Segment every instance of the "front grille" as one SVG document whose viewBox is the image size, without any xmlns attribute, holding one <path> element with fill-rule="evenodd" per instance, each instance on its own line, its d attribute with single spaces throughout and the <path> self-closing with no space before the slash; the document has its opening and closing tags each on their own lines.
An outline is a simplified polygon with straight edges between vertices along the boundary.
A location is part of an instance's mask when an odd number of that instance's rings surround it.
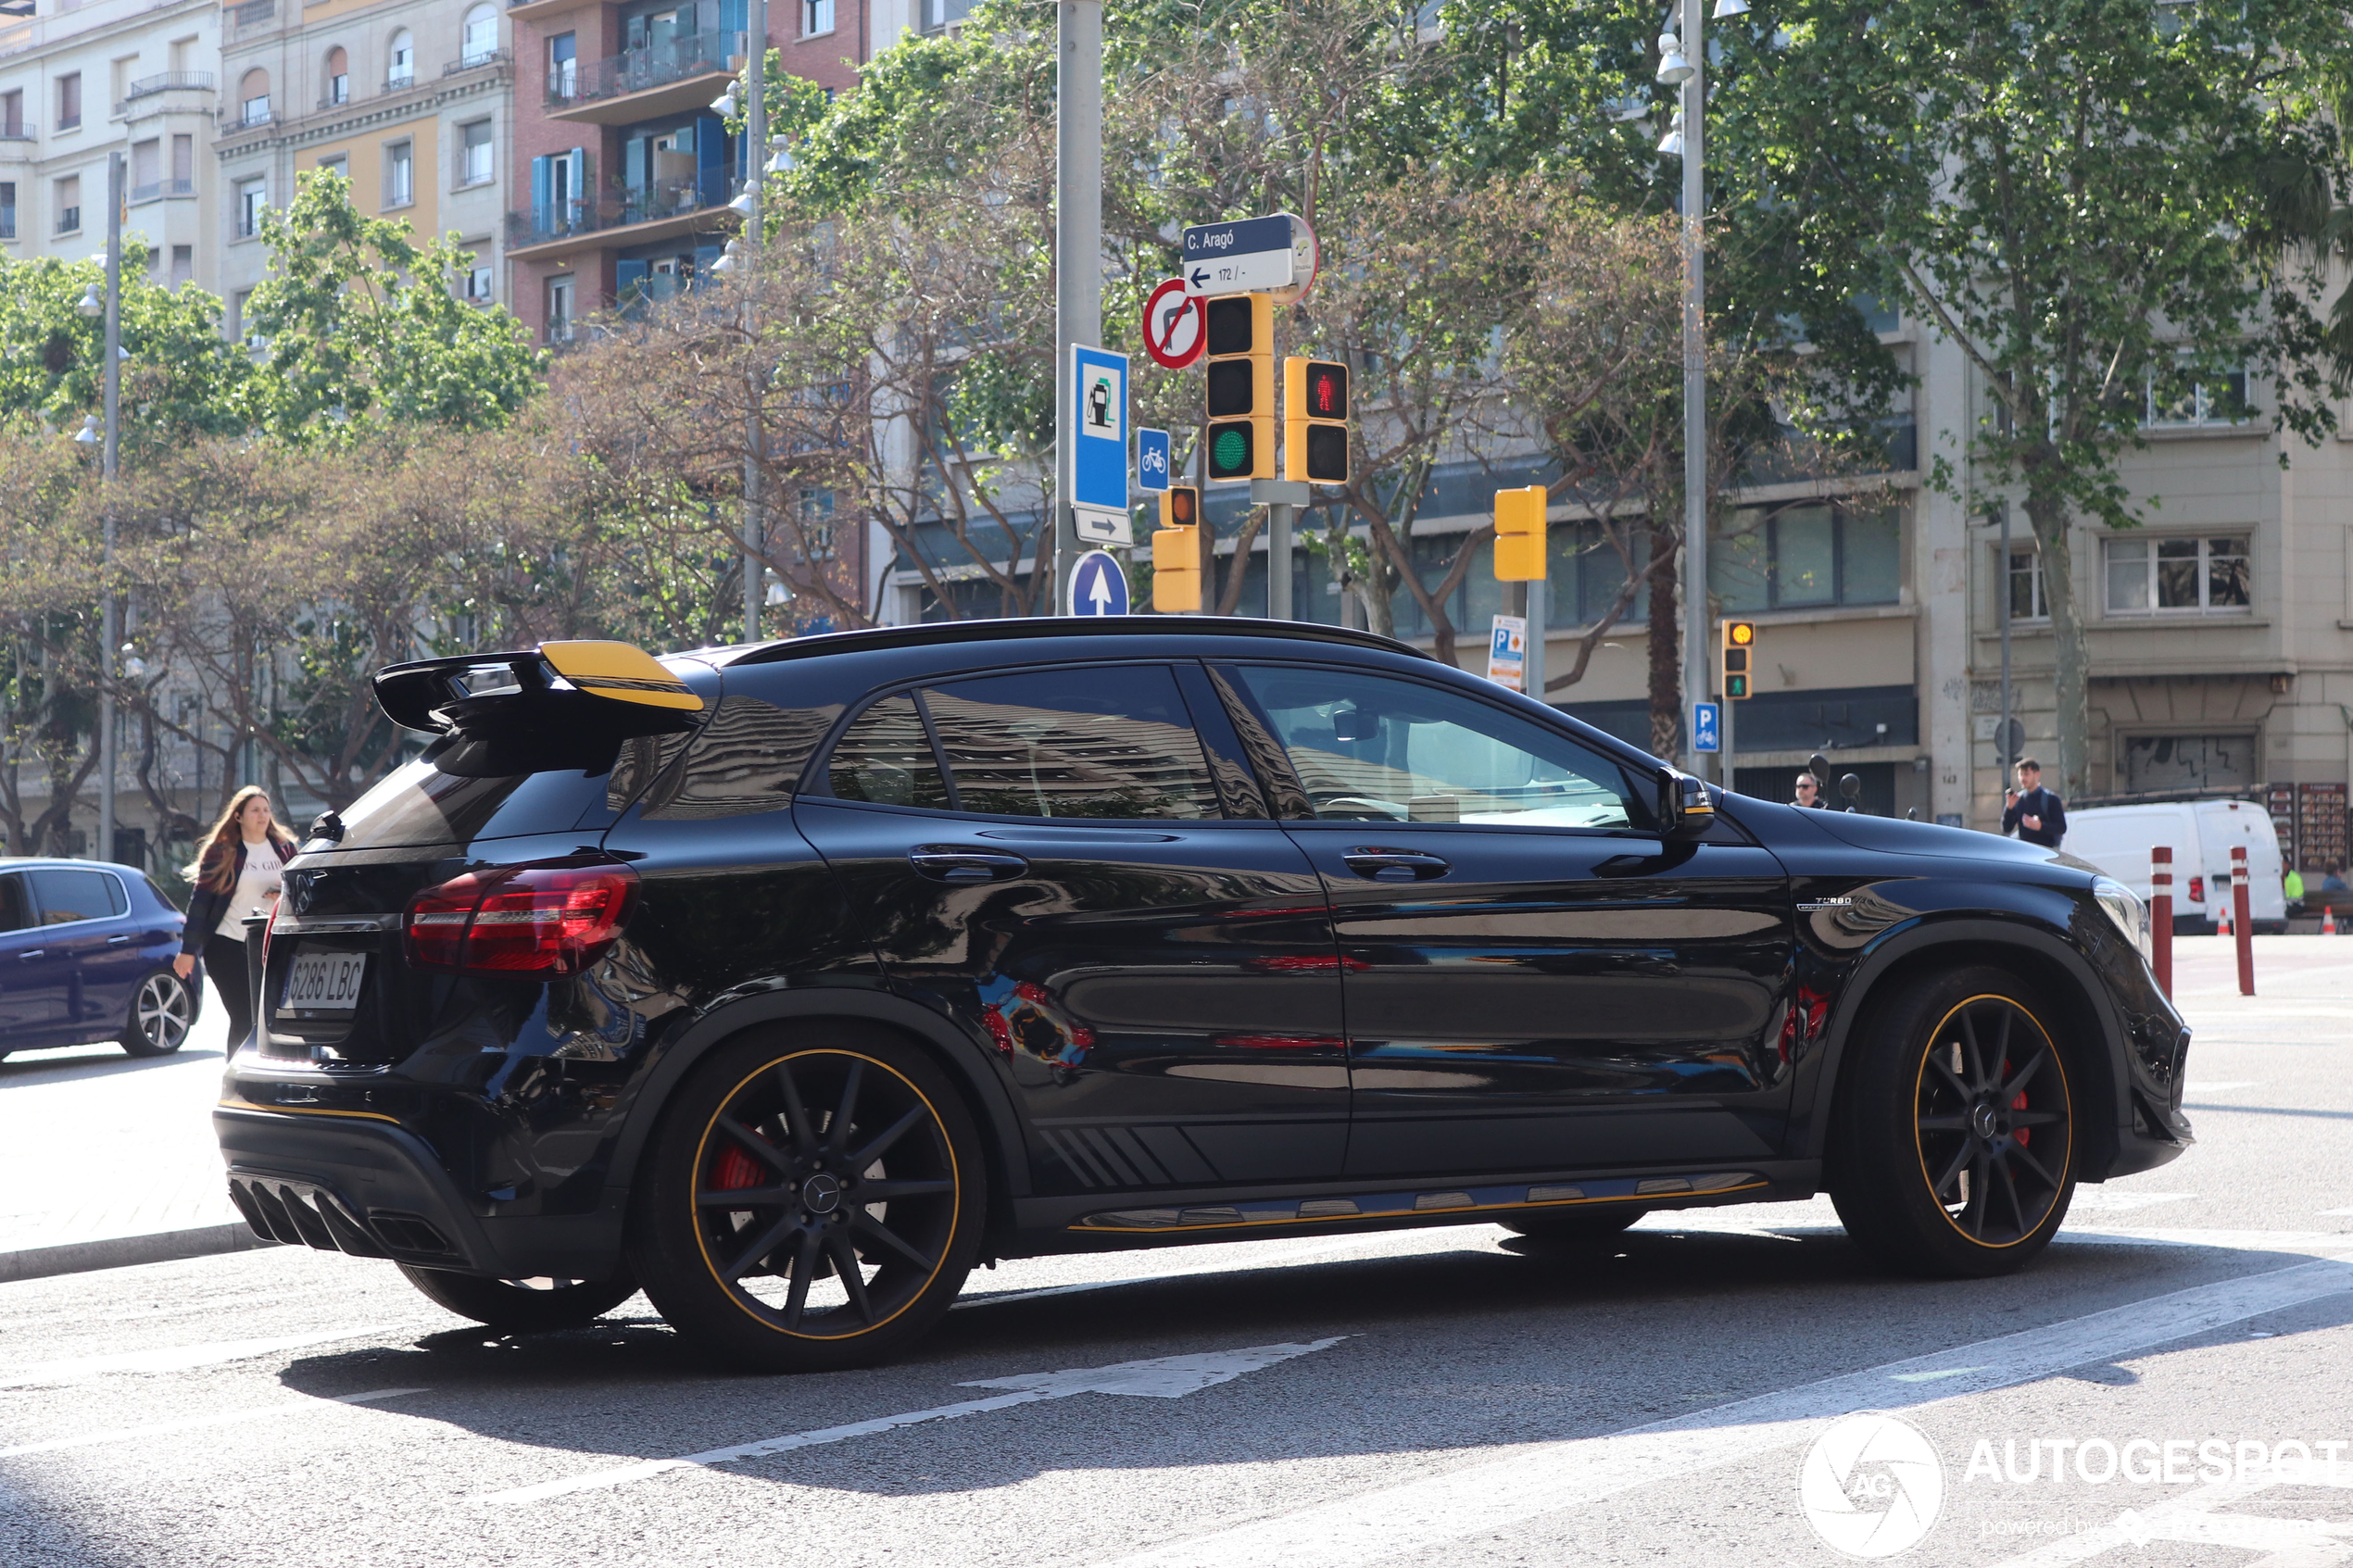
<svg viewBox="0 0 2353 1568">
<path fill-rule="evenodd" d="M 279 1178 L 239 1174 L 230 1177 L 230 1197 L 255 1233 L 266 1240 L 371 1258 L 427 1258 L 444 1260 L 456 1256 L 456 1249 L 435 1227 L 419 1215 L 371 1209 L 364 1222 L 330 1190 L 313 1184 Z"/>
</svg>

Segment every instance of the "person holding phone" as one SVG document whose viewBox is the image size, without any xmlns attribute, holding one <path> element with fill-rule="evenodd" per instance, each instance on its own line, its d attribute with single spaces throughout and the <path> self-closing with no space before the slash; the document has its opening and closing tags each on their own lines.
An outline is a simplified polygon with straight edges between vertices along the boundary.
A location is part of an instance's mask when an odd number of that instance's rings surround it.
<svg viewBox="0 0 2353 1568">
<path fill-rule="evenodd" d="M 2023 841 L 2053 848 L 2059 848 L 2066 828 L 2064 805 L 2057 794 L 2042 786 L 2039 761 L 2026 757 L 2016 764 L 2017 787 L 2006 791 L 2002 828 L 2005 834 L 2014 833 Z"/>
<path fill-rule="evenodd" d="M 196 861 L 184 870 L 195 889 L 173 972 L 186 980 L 200 955 L 229 1018 L 228 1052 L 233 1055 L 252 1032 L 255 1004 L 249 990 L 244 922 L 250 915 L 270 913 L 281 891 L 283 864 L 297 851 L 294 839 L 276 824 L 266 793 L 258 784 L 239 788 L 207 836 Z"/>
</svg>

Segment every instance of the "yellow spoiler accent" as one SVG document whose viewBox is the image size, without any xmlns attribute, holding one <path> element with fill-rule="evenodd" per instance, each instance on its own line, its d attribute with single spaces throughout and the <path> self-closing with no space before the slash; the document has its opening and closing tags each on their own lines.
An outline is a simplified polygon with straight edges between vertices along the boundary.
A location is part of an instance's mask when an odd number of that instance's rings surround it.
<svg viewBox="0 0 2353 1568">
<path fill-rule="evenodd" d="M 645 651 L 623 641 L 577 640 L 543 643 L 538 651 L 548 666 L 576 688 L 598 696 L 663 709 L 699 711 L 705 705 L 685 684 Z"/>
</svg>

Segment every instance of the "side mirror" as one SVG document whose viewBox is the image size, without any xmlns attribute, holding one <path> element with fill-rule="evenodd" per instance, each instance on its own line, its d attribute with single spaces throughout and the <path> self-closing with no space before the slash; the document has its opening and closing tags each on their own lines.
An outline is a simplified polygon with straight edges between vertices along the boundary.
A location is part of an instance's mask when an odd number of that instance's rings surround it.
<svg viewBox="0 0 2353 1568">
<path fill-rule="evenodd" d="M 1663 837 L 1669 839 L 1694 837 L 1705 832 L 1714 820 L 1716 808 L 1704 782 L 1671 766 L 1661 766 L 1657 771 L 1657 814 Z"/>
<path fill-rule="evenodd" d="M 1847 803 L 1845 809 L 1849 813 L 1859 813 L 1859 798 L 1862 792 L 1862 783 L 1856 774 L 1850 772 L 1843 775 L 1840 781 L 1840 792 Z"/>
</svg>

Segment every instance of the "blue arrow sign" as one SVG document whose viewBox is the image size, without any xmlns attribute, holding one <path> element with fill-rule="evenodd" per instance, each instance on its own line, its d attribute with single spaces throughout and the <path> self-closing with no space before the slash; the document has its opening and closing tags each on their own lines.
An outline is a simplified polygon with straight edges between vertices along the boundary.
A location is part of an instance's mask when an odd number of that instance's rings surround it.
<svg viewBox="0 0 2353 1568">
<path fill-rule="evenodd" d="M 1146 491 L 1158 492 L 1168 490 L 1171 483 L 1171 447 L 1169 433 L 1164 431 L 1139 428 L 1137 434 L 1137 471 L 1139 486 Z"/>
<path fill-rule="evenodd" d="M 1079 557 L 1070 578 L 1070 614 L 1080 616 L 1116 616 L 1128 614 L 1130 603 L 1128 584 L 1117 560 L 1105 551 L 1095 550 Z"/>
<path fill-rule="evenodd" d="M 1693 705 L 1693 747 L 1698 752 L 1714 753 L 1720 751 L 1719 706 L 1714 702 L 1698 702 Z"/>
</svg>

